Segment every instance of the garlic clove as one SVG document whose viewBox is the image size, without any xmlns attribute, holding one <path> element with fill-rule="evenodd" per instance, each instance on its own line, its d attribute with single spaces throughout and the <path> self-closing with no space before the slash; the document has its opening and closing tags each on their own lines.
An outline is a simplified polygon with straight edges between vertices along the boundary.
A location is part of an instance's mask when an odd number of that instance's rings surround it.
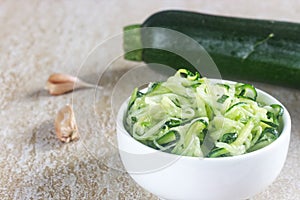
<svg viewBox="0 0 300 200">
<path fill-rule="evenodd" d="M 78 129 L 75 118 L 73 110 L 71 106 L 70 105 L 66 105 L 66 106 L 59 110 L 59 111 L 55 119 L 55 128 L 56 134 L 59 140 L 63 142 L 67 143 L 74 140 L 78 140 L 79 138 L 79 134 Z"/>
<path fill-rule="evenodd" d="M 74 83 L 79 79 L 76 77 L 74 77 L 70 75 L 58 73 L 56 73 L 51 75 L 50 75 L 48 79 L 48 82 L 55 83 L 64 83 L 69 82 Z"/>
<path fill-rule="evenodd" d="M 60 74 L 56 73 L 58 74 L 53 74 L 49 76 L 45 89 L 48 90 L 49 94 L 54 95 L 60 95 L 65 93 L 70 92 L 76 89 L 90 87 L 95 87 L 95 85 L 90 84 L 83 81 L 76 77 L 71 76 L 71 75 L 64 74 Z"/>
<path fill-rule="evenodd" d="M 48 90 L 49 94 L 54 95 L 58 95 L 65 94 L 65 93 L 73 91 L 74 87 L 74 83 L 66 83 L 54 84 L 47 82 L 46 86 L 46 90 Z"/>
</svg>

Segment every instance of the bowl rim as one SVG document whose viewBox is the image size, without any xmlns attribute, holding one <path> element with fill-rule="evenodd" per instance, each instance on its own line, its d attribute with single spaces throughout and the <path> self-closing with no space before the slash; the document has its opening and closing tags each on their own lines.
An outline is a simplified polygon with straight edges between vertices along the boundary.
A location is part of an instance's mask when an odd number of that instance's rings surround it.
<svg viewBox="0 0 300 200">
<path fill-rule="evenodd" d="M 116 129 L 124 133 L 134 142 L 141 144 L 145 148 L 150 151 L 167 156 L 173 157 L 178 159 L 199 160 L 203 160 L 212 162 L 229 160 L 245 159 L 250 158 L 274 148 L 284 139 L 284 137 L 290 136 L 291 130 L 291 118 L 289 113 L 285 106 L 281 102 L 271 95 L 264 91 L 255 87 L 259 96 L 261 94 L 272 101 L 273 101 L 282 106 L 284 110 L 282 118 L 283 126 L 280 136 L 274 141 L 270 144 L 260 149 L 247 153 L 239 155 L 234 156 L 222 157 L 213 158 L 201 157 L 196 157 L 181 155 L 174 154 L 166 152 L 161 151 L 150 147 L 140 142 L 131 136 L 128 131 L 124 128 L 123 120 L 127 106 L 127 103 L 130 97 L 127 98 L 122 104 L 118 111 Z M 218 79 L 212 79 L 210 78 L 208 79 L 214 83 L 218 82 L 233 84 L 238 83 L 230 80 Z"/>
</svg>

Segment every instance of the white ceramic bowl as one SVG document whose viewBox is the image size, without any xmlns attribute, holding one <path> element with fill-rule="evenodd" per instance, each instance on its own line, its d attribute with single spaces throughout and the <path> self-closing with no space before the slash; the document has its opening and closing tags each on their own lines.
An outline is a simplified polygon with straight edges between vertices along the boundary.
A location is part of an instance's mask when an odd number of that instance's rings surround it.
<svg viewBox="0 0 300 200">
<path fill-rule="evenodd" d="M 221 200 L 247 199 L 262 191 L 274 181 L 279 174 L 285 162 L 288 150 L 291 128 L 291 121 L 290 116 L 287 110 L 284 106 L 284 113 L 282 118 L 283 130 L 279 138 L 269 145 L 259 150 L 239 156 L 218 158 L 200 158 L 175 155 L 158 151 L 144 145 L 132 138 L 123 126 L 123 118 L 127 105 L 126 101 L 121 107 L 118 113 L 117 122 L 117 134 L 119 151 L 121 159 L 125 168 L 133 179 L 141 186 L 145 189 L 163 199 L 181 200 L 197 200 L 201 199 L 208 200 Z M 258 89 L 258 101 L 264 102 L 268 104 L 278 104 L 282 105 L 277 99 Z M 230 81 L 224 81 L 230 83 L 235 83 Z M 212 81 L 219 82 L 217 79 Z"/>
</svg>

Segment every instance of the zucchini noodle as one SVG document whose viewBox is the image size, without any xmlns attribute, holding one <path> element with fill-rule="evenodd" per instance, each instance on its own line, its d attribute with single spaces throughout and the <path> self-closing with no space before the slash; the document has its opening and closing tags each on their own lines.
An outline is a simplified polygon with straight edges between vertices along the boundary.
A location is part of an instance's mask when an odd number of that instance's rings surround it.
<svg viewBox="0 0 300 200">
<path fill-rule="evenodd" d="M 136 88 L 132 93 L 124 119 L 124 126 L 131 136 L 140 142 L 148 146 L 158 150 L 179 155 L 199 157 L 219 157 L 234 156 L 243 154 L 260 149 L 271 143 L 279 137 L 282 126 L 280 123 L 283 112 L 283 108 L 279 105 L 275 104 L 271 105 L 266 105 L 262 102 L 256 102 L 257 92 L 253 85 L 243 83 L 229 84 L 212 83 L 209 79 L 200 77 L 199 73 L 193 73 L 185 69 L 179 69 L 176 74 L 164 82 L 160 82 L 150 83 L 147 89 L 140 91 Z"/>
</svg>

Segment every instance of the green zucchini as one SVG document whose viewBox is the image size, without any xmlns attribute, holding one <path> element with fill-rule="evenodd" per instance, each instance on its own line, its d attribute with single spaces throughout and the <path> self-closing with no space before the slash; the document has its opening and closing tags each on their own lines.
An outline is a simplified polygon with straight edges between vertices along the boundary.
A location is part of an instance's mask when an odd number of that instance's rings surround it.
<svg viewBox="0 0 300 200">
<path fill-rule="evenodd" d="M 237 84 L 235 90 L 236 88 L 236 95 L 240 97 L 248 98 L 253 100 L 256 101 L 257 95 L 257 93 L 254 87 L 255 86 L 253 86 L 249 84 Z"/>
<path fill-rule="evenodd" d="M 211 158 L 220 157 L 224 157 L 228 152 L 226 149 L 222 148 L 214 148 L 208 155 L 207 157 Z"/>
<path fill-rule="evenodd" d="M 226 133 L 221 137 L 220 142 L 224 142 L 229 144 L 235 141 L 238 136 L 239 135 L 235 132 L 231 133 Z"/>
<path fill-rule="evenodd" d="M 160 145 L 164 146 L 169 145 L 173 143 L 174 143 L 179 140 L 180 136 L 180 134 L 176 131 L 170 131 L 163 136 L 157 140 L 157 143 Z"/>
<path fill-rule="evenodd" d="M 223 78 L 227 79 L 256 81 L 292 87 L 296 88 L 300 88 L 300 24 L 268 20 L 262 20 L 250 19 L 216 16 L 192 12 L 171 10 L 156 13 L 151 16 L 141 25 L 132 25 L 124 28 L 124 41 L 125 59 L 139 61 L 143 61 L 147 63 L 158 63 L 167 65 L 176 69 L 181 68 L 186 68 L 194 72 L 196 71 L 193 65 L 183 58 L 170 52 L 157 48 L 143 48 L 143 36 L 140 27 L 159 27 L 166 28 L 178 31 L 192 38 L 204 47 L 211 57 L 217 66 Z M 156 40 L 154 39 L 150 41 L 154 47 L 160 47 L 176 45 L 178 41 L 173 41 L 172 45 L 169 41 Z M 163 37 L 164 32 L 154 32 L 152 38 Z M 133 46 L 140 48 L 139 50 L 130 51 Z M 193 48 L 184 50 L 192 54 Z M 130 32 L 126 33 L 127 30 L 135 30 Z"/>
</svg>

